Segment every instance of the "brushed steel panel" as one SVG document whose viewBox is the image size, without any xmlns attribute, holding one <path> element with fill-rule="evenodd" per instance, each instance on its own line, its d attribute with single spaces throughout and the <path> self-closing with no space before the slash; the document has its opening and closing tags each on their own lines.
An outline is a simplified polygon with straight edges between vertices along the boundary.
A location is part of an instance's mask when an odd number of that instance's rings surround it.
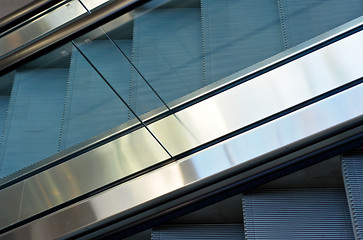
<svg viewBox="0 0 363 240">
<path fill-rule="evenodd" d="M 264 74 L 183 110 L 160 121 L 150 124 L 149 128 L 172 155 L 176 155 L 255 122 L 338 87 L 357 79 L 363 76 L 363 69 L 360 65 L 363 61 L 363 30 L 351 36 Z"/>
<path fill-rule="evenodd" d="M 148 167 L 170 157 L 145 128 L 142 128 L 93 150 L 55 167 L 25 180 L 24 185 L 24 192 L 20 215 L 20 219 L 24 219 L 49 208 L 53 207 L 119 179 Z"/>
<path fill-rule="evenodd" d="M 104 219 L 175 190 L 185 187 L 241 164 L 253 163 L 252 159 L 335 126 L 344 122 L 361 116 L 363 109 L 358 103 L 362 101 L 363 89 L 360 85 L 268 123 L 206 150 L 189 159 L 185 159 L 131 181 L 79 204 L 80 208 L 74 209 L 78 204 L 59 212 L 45 217 L 21 228 L 29 232 L 39 231 L 46 226 L 48 233 L 44 233 L 45 239 L 61 235 L 62 231 L 69 232 Z M 194 147 L 274 113 L 355 79 L 363 76 L 360 64 L 362 60 L 362 31 L 311 54 L 313 58 L 306 56 L 261 76 L 150 125 L 152 129 L 172 153 L 176 154 Z M 168 158 L 167 154 L 145 129 L 137 131 L 26 180 L 24 184 L 24 196 L 22 204 L 21 220 L 118 179 Z M 64 218 L 67 226 L 57 226 L 55 232 L 45 224 L 56 223 Z M 85 211 L 84 219 L 80 214 Z M 337 51 L 331 48 L 336 45 Z M 117 195 L 106 195 L 110 192 Z"/>
<path fill-rule="evenodd" d="M 0 49 L 0 56 L 3 56 L 21 47 L 25 44 L 29 43 L 59 27 L 80 16 L 86 13 L 86 11 L 82 5 L 76 0 L 73 0 L 47 13 L 40 17 L 36 18 L 27 24 L 11 32 L 0 35 L 0 46 L 2 46 Z"/>
<path fill-rule="evenodd" d="M 22 196 L 23 188 L 23 182 L 19 182 L 19 183 L 13 185 L 9 187 L 2 190 L 1 189 L 0 196 L 0 204 L 1 208 L 0 219 L 0 226 L 5 226 L 13 224 L 19 221 L 20 208 Z"/>
<path fill-rule="evenodd" d="M 110 0 L 82 0 L 82 2 L 89 12 L 90 11 L 91 11 L 96 8 L 109 1 Z"/>
<path fill-rule="evenodd" d="M 267 156 L 269 152 L 288 147 L 291 143 L 302 142 L 307 138 L 328 131 L 334 127 L 344 125 L 347 121 L 363 117 L 363 108 L 355 103 L 363 101 L 363 83 L 355 87 L 284 116 L 250 131 L 246 132 L 220 144 L 211 147 L 188 158 L 180 160 L 94 196 L 82 202 L 76 204 L 1 235 L 0 239 L 19 239 L 26 234 L 32 239 L 52 239 L 65 236 L 75 231 L 80 231 L 88 229 L 98 222 L 128 213 L 133 210 L 138 211 L 137 207 L 148 202 L 155 202 L 157 198 L 171 197 L 175 194 L 180 194 L 185 188 L 195 186 L 202 182 L 207 181 L 236 167 L 244 167 L 253 163 L 256 157 Z M 254 173 L 246 172 L 246 177 Z"/>
</svg>

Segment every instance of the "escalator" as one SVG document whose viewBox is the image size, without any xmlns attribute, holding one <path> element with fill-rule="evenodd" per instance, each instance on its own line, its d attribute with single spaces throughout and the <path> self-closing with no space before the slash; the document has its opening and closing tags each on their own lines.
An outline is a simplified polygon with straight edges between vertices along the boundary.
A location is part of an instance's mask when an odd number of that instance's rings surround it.
<svg viewBox="0 0 363 240">
<path fill-rule="evenodd" d="M 241 193 L 244 205 L 243 223 L 211 227 L 251 239 L 267 238 L 275 225 L 285 226 L 288 213 L 281 211 L 281 204 L 288 204 L 303 222 L 309 220 L 314 209 L 332 213 L 333 218 L 320 218 L 321 230 L 312 225 L 290 234 L 284 226 L 276 237 L 287 239 L 305 234 L 316 236 L 332 225 L 329 236 L 349 238 L 360 233 L 349 225 L 355 202 L 344 205 L 346 200 L 344 188 L 317 190 L 256 190 L 253 194 L 246 192 L 264 183 L 362 146 L 362 69 L 360 65 L 363 60 L 362 1 L 351 0 L 349 5 L 338 1 L 235 1 L 194 0 L 182 1 L 148 1 L 100 1 L 100 6 L 83 1 L 60 2 L 30 19 L 2 33 L 0 41 L 8 45 L 0 60 L 0 118 L 1 122 L 0 159 L 0 239 L 20 239 L 27 235 L 29 239 L 90 238 L 115 235 L 124 237 L 149 227 Z M 12 39 L 47 21 L 49 17 L 54 20 L 41 31 L 25 37 L 11 46 Z M 277 219 L 273 222 L 256 212 L 266 213 L 266 206 Z M 55 16 L 67 11 L 67 19 L 54 23 Z M 164 230 L 160 225 L 152 234 L 159 236 Z M 347 235 L 337 235 L 334 230 L 344 228 Z M 205 232 L 208 226 L 195 227 L 195 231 Z M 165 230 L 189 231 L 181 226 Z M 331 199 L 330 203 L 321 205 L 321 199 Z M 353 218 L 359 227 L 359 217 L 357 213 Z M 361 198 L 360 194 L 347 197 L 352 199 Z M 306 207 L 301 208 L 301 199 L 305 199 Z M 271 206 L 265 204 L 266 198 L 271 199 Z M 334 212 L 337 206 L 343 206 L 341 211 Z"/>
</svg>

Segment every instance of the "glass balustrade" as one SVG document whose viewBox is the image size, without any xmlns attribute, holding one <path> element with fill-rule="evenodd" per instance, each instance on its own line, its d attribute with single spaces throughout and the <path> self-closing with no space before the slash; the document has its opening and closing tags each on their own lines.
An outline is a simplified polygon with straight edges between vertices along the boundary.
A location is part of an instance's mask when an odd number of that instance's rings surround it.
<svg viewBox="0 0 363 240">
<path fill-rule="evenodd" d="M 190 0 L 178 1 L 154 0 L 100 27 L 37 59 L 32 61 L 1 77 L 0 82 L 0 177 L 5 177 L 40 161 L 45 164 L 56 159 L 49 156 L 67 151 L 71 147 L 77 149 L 112 134 L 134 126 L 147 127 L 147 120 L 171 109 L 175 106 L 209 90 L 236 79 L 244 69 L 283 52 L 361 16 L 363 11 L 363 2 L 359 0 L 302 1 L 288 0 L 222 0 Z M 28 43 L 38 39 L 42 35 L 52 33 L 49 29 L 50 23 L 44 20 L 57 13 L 57 25 L 50 28 L 55 29 L 83 15 L 93 14 L 94 9 L 87 9 L 87 4 L 82 5 L 79 1 L 70 1 L 46 12 L 9 32 L 3 33 L 0 41 L 8 41 L 5 46 L 10 46 L 13 42 L 13 48 L 2 49 L 0 54 L 9 54 L 22 46 L 21 41 L 17 42 L 17 36 L 24 35 L 29 39 Z M 44 29 L 43 33 L 35 32 L 29 35 L 32 29 Z M 61 11 L 67 12 L 67 16 L 59 15 Z"/>
</svg>

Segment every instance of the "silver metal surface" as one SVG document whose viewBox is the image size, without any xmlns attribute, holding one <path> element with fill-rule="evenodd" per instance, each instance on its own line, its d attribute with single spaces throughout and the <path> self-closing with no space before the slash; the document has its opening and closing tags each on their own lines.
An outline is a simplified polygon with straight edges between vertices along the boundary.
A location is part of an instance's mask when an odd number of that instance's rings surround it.
<svg viewBox="0 0 363 240">
<path fill-rule="evenodd" d="M 363 30 L 351 36 L 285 65 L 217 95 L 149 125 L 149 128 L 172 155 L 176 155 L 241 128 L 300 103 L 357 79 L 363 76 L 363 69 L 360 65 L 363 61 Z"/>
<path fill-rule="evenodd" d="M 28 239 L 52 239 L 89 226 L 94 223 L 131 209 L 141 204 L 158 198 L 176 190 L 181 190 L 187 187 L 238 166 L 243 167 L 253 162 L 255 158 L 305 139 L 351 120 L 362 116 L 363 108 L 358 103 L 362 102 L 363 88 L 362 84 L 244 133 L 230 140 L 201 152 L 188 159 L 184 159 L 137 178 L 96 196 L 33 222 L 0 236 L 1 239 L 22 237 L 25 232 L 33 234 Z M 222 93 L 149 125 L 152 131 L 172 155 L 178 154 L 250 124 L 363 76 L 362 62 L 363 58 L 363 31 L 351 36 Z M 21 219 L 25 219 L 35 214 L 58 205 L 113 181 L 169 158 L 167 154 L 145 129 L 141 129 L 23 181 L 24 191 L 20 212 L 13 212 Z M 14 185 L 0 191 L 0 198 L 4 196 L 4 203 L 12 201 L 3 191 L 15 191 Z M 1 209 L 8 207 L 0 204 Z M 9 225 L 0 225 L 3 228 Z"/>
<path fill-rule="evenodd" d="M 360 32 L 247 82 L 158 121 L 148 126 L 171 154 L 176 155 L 264 118 L 363 76 L 363 70 L 360 65 L 363 60 L 363 32 Z M 167 154 L 145 129 L 141 129 L 119 139 L 102 146 L 46 171 L 24 180 L 24 191 L 19 219 L 25 219 L 45 210 L 53 207 L 133 173 L 169 158 Z M 304 137 L 294 135 L 292 130 L 309 135 L 307 131 L 314 127 L 321 119 L 314 119 L 320 114 L 324 115 L 330 105 L 320 109 L 321 113 L 307 117 L 301 116 L 296 120 L 265 129 L 268 126 L 273 126 L 275 121 L 247 132 L 239 137 L 249 136 L 243 146 L 236 146 L 236 150 L 242 159 L 251 159 L 268 150 L 279 148 L 284 141 L 293 142 Z M 172 175 L 190 176 L 193 172 L 192 179 L 203 176 L 200 171 L 206 171 L 206 176 L 216 173 L 224 168 L 224 161 L 211 164 L 207 161 L 194 170 L 186 173 L 180 170 L 175 170 Z M 349 107 L 347 102 L 344 110 L 348 113 L 329 119 L 336 124 L 342 122 L 342 118 L 347 116 L 349 120 L 354 109 L 363 110 L 356 104 Z M 153 186 L 162 189 L 163 183 L 176 188 L 184 186 L 184 180 L 180 182 L 167 181 Z M 215 156 L 219 156 L 220 148 L 216 147 L 209 151 Z M 138 196 L 138 191 L 145 192 L 144 187 L 143 190 L 134 189 L 134 195 Z M 209 166 L 213 166 L 213 173 L 207 172 Z M 246 145 L 248 151 L 238 151 Z M 124 197 L 131 201 L 133 194 Z M 266 148 L 262 151 L 258 146 L 262 144 Z M 286 118 L 282 118 L 278 122 L 284 122 Z M 269 141 L 275 137 L 278 141 Z M 235 151 L 230 146 L 228 151 Z M 327 118 L 323 124 L 329 123 Z"/>
<path fill-rule="evenodd" d="M 5 35 L 0 37 L 0 56 L 4 56 L 21 47 L 26 44 L 27 44 L 65 24 L 86 13 L 86 11 L 82 5 L 76 0 L 73 0 L 39 17 L 35 17 L 35 19 L 29 23 L 23 26 L 16 30 Z"/>
<path fill-rule="evenodd" d="M 84 5 L 87 9 L 87 10 L 91 11 L 96 8 L 107 2 L 109 2 L 109 0 L 81 0 Z"/>
<path fill-rule="evenodd" d="M 19 216 L 21 220 L 59 204 L 96 189 L 107 184 L 148 167 L 168 158 L 169 156 L 154 139 L 145 128 L 143 128 L 105 145 L 100 148 L 95 149 L 49 170 L 36 175 L 24 181 L 24 190 L 21 210 Z"/>
<path fill-rule="evenodd" d="M 1 208 L 0 221 L 0 226 L 5 226 L 13 224 L 19 221 L 19 216 L 22 197 L 23 187 L 23 182 L 22 182 L 15 184 L 8 188 L 2 190 L 0 196 L 0 204 Z"/>
<path fill-rule="evenodd" d="M 233 169 L 242 168 L 254 163 L 254 159 L 258 157 L 267 157 L 270 152 L 285 148 L 294 143 L 301 142 L 310 138 L 326 132 L 353 120 L 362 119 L 363 113 L 363 108 L 355 103 L 363 101 L 363 84 L 355 87 L 272 121 L 260 127 L 244 133 L 229 140 L 221 143 L 185 159 L 180 160 L 130 181 L 76 204 L 1 235 L 0 239 L 20 239 L 26 234 L 31 239 L 53 239 L 66 236 L 73 232 L 89 229 L 92 225 L 109 218 L 120 217 L 133 211 L 137 211 L 146 203 L 155 203 L 161 199 L 176 196 L 186 189 L 220 176 Z M 244 178 L 252 175 L 254 171 L 245 171 Z M 277 163 L 271 163 L 270 167 Z"/>
</svg>

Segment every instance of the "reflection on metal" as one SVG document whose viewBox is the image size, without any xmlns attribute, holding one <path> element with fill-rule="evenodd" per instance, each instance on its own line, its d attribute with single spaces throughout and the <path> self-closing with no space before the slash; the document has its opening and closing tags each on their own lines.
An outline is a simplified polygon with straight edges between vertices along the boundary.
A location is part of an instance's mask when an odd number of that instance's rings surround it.
<svg viewBox="0 0 363 240">
<path fill-rule="evenodd" d="M 82 2 L 89 12 L 90 11 L 91 11 L 96 8 L 109 1 L 110 0 L 82 0 Z"/>
<path fill-rule="evenodd" d="M 155 164 L 161 160 L 168 159 L 168 155 L 153 138 L 146 129 L 140 129 L 103 146 L 102 147 L 86 153 L 69 161 L 47 171 L 41 173 L 24 181 L 24 187 L 21 207 L 17 206 L 17 210 L 21 209 L 20 213 L 15 211 L 11 213 L 18 216 L 15 220 L 1 226 L 5 226 L 33 215 L 49 208 L 65 202 L 77 196 L 81 195 L 133 173 Z M 8 206 L 7 201 L 14 201 L 7 198 L 1 206 Z M 16 185 L 5 189 L 6 190 L 16 188 Z M 1 196 L 7 196 L 6 192 L 1 192 Z M 13 198 L 13 195 L 8 196 Z"/>
<path fill-rule="evenodd" d="M 6 73 L 14 69 L 21 64 L 25 63 L 30 58 L 41 51 L 46 52 L 52 50 L 56 47 L 67 43 L 84 31 L 87 31 L 98 26 L 104 21 L 110 21 L 123 13 L 128 12 L 148 0 L 125 0 L 121 1 L 114 1 L 101 9 L 93 12 L 92 14 L 85 14 L 76 21 L 70 21 L 69 24 L 56 29 L 51 33 L 43 35 L 40 39 L 29 44 L 24 45 L 14 53 L 8 54 L 0 60 L 0 73 Z M 82 11 L 86 11 L 83 7 L 82 7 Z"/>
<path fill-rule="evenodd" d="M 149 125 L 150 129 L 173 156 L 210 141 L 283 110 L 363 76 L 363 70 L 360 65 L 363 60 L 363 32 L 359 32 L 351 36 L 224 92 Z M 157 175 L 149 187 L 136 188 L 132 185 L 136 180 L 127 183 L 121 186 L 129 188 L 130 193 L 121 198 L 126 202 L 109 211 L 103 210 L 99 212 L 95 208 L 97 219 L 102 218 L 113 211 L 123 211 L 131 206 L 156 197 L 160 194 L 177 189 L 196 180 L 212 175 L 241 163 L 350 119 L 360 116 L 362 109 L 356 102 L 362 102 L 362 85 L 316 104 L 244 133 L 238 137 L 238 142 L 232 141 L 223 147 L 215 147 L 191 159 L 201 159 L 192 164 L 193 168 L 184 170 L 182 166 L 191 166 L 189 161 L 183 161 L 158 170 L 155 174 L 161 171 L 168 171 L 169 180 L 165 180 L 165 175 Z M 143 128 L 84 154 L 23 181 L 24 185 L 21 212 L 16 214 L 22 220 L 96 189 L 107 184 L 169 158 L 167 154 L 145 129 Z M 134 201 L 134 197 L 139 198 L 140 194 L 146 194 L 146 199 Z M 219 159 L 212 163 L 210 158 Z M 230 154 L 225 156 L 226 148 Z M 226 157 L 226 161 L 218 160 Z M 10 190 L 14 185 L 4 190 Z M 0 208 L 6 208 L 3 204 Z M 5 228 L 7 224 L 0 227 Z"/>
<path fill-rule="evenodd" d="M 362 102 L 363 84 L 355 87 L 284 116 L 257 128 L 214 146 L 190 157 L 178 161 L 161 168 L 83 201 L 27 224 L 2 235 L 0 239 L 19 239 L 26 234 L 31 239 L 53 239 L 66 236 L 77 231 L 89 230 L 92 225 L 111 218 L 124 216 L 132 211 L 142 211 L 145 203 L 157 203 L 162 198 L 164 200 L 179 194 L 187 188 L 192 188 L 203 182 L 219 177 L 230 170 L 242 169 L 250 165 L 255 164 L 254 159 L 268 156 L 271 151 L 282 150 L 294 143 L 302 143 L 313 136 L 326 133 L 335 128 L 344 126 L 349 121 L 362 120 L 363 109 L 355 103 Z M 244 178 L 254 174 L 252 170 L 244 173 Z M 269 163 L 270 167 L 277 163 Z M 61 222 L 65 224 L 57 224 Z"/>
<path fill-rule="evenodd" d="M 83 7 L 77 0 L 73 0 L 62 6 L 49 12 L 16 30 L 5 35 L 0 38 L 0 56 L 4 56 L 21 47 L 26 44 L 28 44 L 33 41 L 42 36 L 78 17 L 86 13 L 86 11 Z"/>
<path fill-rule="evenodd" d="M 39 13 L 48 8 L 55 5 L 59 2 L 61 2 L 61 0 L 39 0 L 35 1 L 28 1 L 29 3 L 9 14 L 4 17 L 0 18 L 0 32 L 3 32 L 10 29 L 18 24 L 27 20 L 38 13 Z"/>
<path fill-rule="evenodd" d="M 14 223 L 18 221 L 19 221 L 19 214 L 21 203 L 23 187 L 23 181 L 1 191 L 0 198 L 0 206 L 2 206 L 1 210 L 0 219 L 0 225 L 2 226 L 6 226 Z"/>
<path fill-rule="evenodd" d="M 36 17 L 29 23 L 13 31 L 0 35 L 0 46 L 2 46 L 0 49 L 0 59 L 6 56 L 41 37 L 74 20 L 87 12 L 88 10 L 91 11 L 110 1 L 108 0 L 82 0 L 82 2 L 87 9 L 82 6 L 78 0 L 73 0 L 43 15 L 39 14 L 40 17 Z M 130 18 L 130 12 L 126 15 Z"/>
<path fill-rule="evenodd" d="M 360 65 L 363 61 L 363 31 L 351 36 L 285 65 L 217 95 L 166 118 L 149 125 L 149 128 L 172 155 L 176 155 L 222 136 L 272 115 L 357 79 L 363 76 L 363 69 Z"/>
<path fill-rule="evenodd" d="M 293 143 L 301 142 L 314 135 L 338 126 L 345 126 L 346 121 L 362 120 L 363 109 L 358 103 L 363 101 L 363 84 L 361 84 L 260 126 L 201 152 L 189 158 L 180 160 L 78 203 L 3 234 L 0 239 L 21 238 L 26 234 L 31 239 L 52 239 L 66 235 L 74 231 L 83 230 L 98 222 L 117 215 L 122 216 L 125 211 L 175 191 L 181 190 L 220 175 L 224 171 L 237 168 L 242 168 L 254 163 L 253 159 L 273 151 L 284 148 Z M 172 155 L 176 155 L 227 134 L 340 86 L 362 77 L 363 71 L 361 64 L 363 60 L 363 31 L 362 31 L 249 81 L 149 125 L 150 129 Z M 63 203 L 119 179 L 169 158 L 167 154 L 149 133 L 143 128 L 32 177 L 0 191 L 0 209 L 6 209 L 10 201 L 18 211 L 12 211 L 13 216 L 7 216 L 7 220 L 0 221 L 0 229 Z M 20 184 L 24 188 L 19 191 Z"/>
</svg>

